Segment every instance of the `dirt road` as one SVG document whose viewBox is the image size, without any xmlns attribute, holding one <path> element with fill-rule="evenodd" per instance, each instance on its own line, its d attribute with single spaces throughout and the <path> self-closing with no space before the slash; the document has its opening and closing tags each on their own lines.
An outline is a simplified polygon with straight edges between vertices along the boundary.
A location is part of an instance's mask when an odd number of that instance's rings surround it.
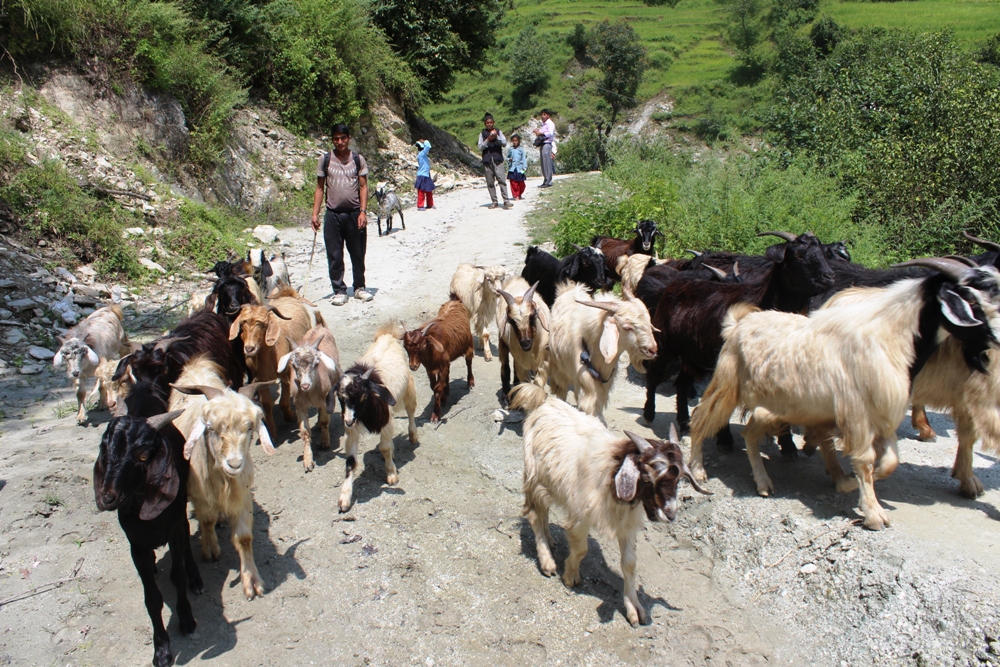
<svg viewBox="0 0 1000 667">
<path fill-rule="evenodd" d="M 576 590 L 539 574 L 531 530 L 520 517 L 522 452 L 519 424 L 495 424 L 500 366 L 477 355 L 473 366 L 478 385 L 469 392 L 462 372 L 452 369 L 452 401 L 439 428 L 428 423 L 431 396 L 424 372 L 417 373 L 419 445 L 396 437 L 399 484 L 388 488 L 373 435 L 365 439 L 353 510 L 340 516 L 335 501 L 345 471 L 342 449 L 318 453 L 316 470 L 304 474 L 295 426 L 279 422 L 278 453 L 268 458 L 256 447 L 255 553 L 268 594 L 250 603 L 243 598 L 227 527 L 220 528 L 221 562 L 199 563 L 207 590 L 192 601 L 199 628 L 192 638 L 182 638 L 173 618 L 168 627 L 178 664 L 259 665 L 752 665 L 981 664 L 998 659 L 989 649 L 1000 630 L 998 535 L 1000 470 L 992 459 L 976 454 L 975 465 L 988 493 L 977 501 L 962 500 L 948 474 L 956 447 L 949 419 L 931 414 L 941 439 L 933 445 L 901 440 L 901 469 L 877 487 L 894 527 L 873 534 L 852 523 L 857 495 L 837 496 L 817 457 L 786 464 L 773 448 L 764 448 L 777 497 L 757 498 L 744 454 L 707 452 L 712 498 L 696 497 L 684 486 L 684 504 L 674 525 L 648 525 L 639 538 L 640 597 L 651 612 L 652 624 L 635 630 L 624 620 L 617 544 L 593 535 Z M 7 420 L 0 424 L 0 599 L 17 599 L 0 607 L 0 665 L 145 665 L 151 658 L 151 632 L 125 539 L 113 514 L 96 512 L 90 474 L 107 413 L 94 413 L 93 425 L 80 427 L 64 408 L 73 400 L 62 376 L 44 374 L 25 387 L 15 378 L 0 379 Z M 489 211 L 484 187 L 441 194 L 436 211 L 406 211 L 407 230 L 368 239 L 368 286 L 378 291 L 372 303 L 332 307 L 322 259 L 318 257 L 306 296 L 319 301 L 347 363 L 364 351 L 377 325 L 392 317 L 415 326 L 447 299 L 450 275 L 459 262 L 521 264 L 524 250 L 523 213 L 539 197 L 556 197 L 532 184 L 514 211 Z M 664 436 L 673 417 L 673 398 L 660 396 L 660 413 L 650 429 L 639 419 L 644 393 L 640 377 L 621 371 L 607 416 L 609 426 Z M 312 234 L 304 230 L 281 235 L 292 242 L 288 260 L 295 285 L 303 280 Z M 175 597 L 163 564 L 158 579 L 169 605 Z M 558 562 L 567 554 L 564 533 L 554 528 Z M 77 577 L 55 589 L 42 585 L 72 577 Z M 335 438 L 344 432 L 338 418 L 333 418 Z"/>
</svg>

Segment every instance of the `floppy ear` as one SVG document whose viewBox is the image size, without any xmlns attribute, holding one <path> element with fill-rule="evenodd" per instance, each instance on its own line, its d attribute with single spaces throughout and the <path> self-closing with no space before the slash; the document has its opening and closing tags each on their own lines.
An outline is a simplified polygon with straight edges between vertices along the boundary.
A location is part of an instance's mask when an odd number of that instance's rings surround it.
<svg viewBox="0 0 1000 667">
<path fill-rule="evenodd" d="M 287 366 L 289 360 L 293 352 L 289 352 L 284 355 L 278 360 L 277 371 L 279 374 L 284 373 Z"/>
<path fill-rule="evenodd" d="M 217 296 L 214 292 L 205 297 L 205 309 L 211 311 L 215 311 L 217 302 Z"/>
<path fill-rule="evenodd" d="M 580 255 L 576 254 L 571 264 L 564 273 L 562 277 L 566 277 L 574 280 L 579 271 L 580 267 Z"/>
<path fill-rule="evenodd" d="M 939 288 L 938 295 L 942 313 L 952 324 L 961 327 L 974 327 L 983 324 L 976 317 L 969 303 L 947 285 L 943 285 Z"/>
<path fill-rule="evenodd" d="M 261 410 L 261 418 L 258 427 L 258 436 L 262 447 L 266 455 L 272 455 L 276 452 L 269 435 L 266 425 L 263 420 L 263 413 Z"/>
<path fill-rule="evenodd" d="M 53 367 L 57 367 L 61 365 L 63 361 L 62 349 L 60 349 L 53 358 Z"/>
<path fill-rule="evenodd" d="M 636 495 L 639 472 L 634 455 L 627 455 L 624 460 L 618 472 L 615 476 L 615 480 L 616 494 L 619 499 L 625 502 L 631 502 Z"/>
<path fill-rule="evenodd" d="M 765 258 L 776 263 L 780 263 L 784 261 L 785 256 L 785 252 L 787 248 L 787 243 L 783 243 L 768 247 L 765 253 Z"/>
<path fill-rule="evenodd" d="M 200 417 L 195 423 L 184 445 L 183 455 L 185 459 L 190 460 L 194 447 L 198 441 L 203 436 L 206 429 L 206 424 Z"/>
<path fill-rule="evenodd" d="M 265 336 L 265 343 L 269 346 L 274 346 L 277 342 L 281 335 L 281 329 L 277 318 L 273 317 L 273 314 L 269 314 L 268 323 Z"/>
<path fill-rule="evenodd" d="M 235 340 L 240 334 L 241 327 L 242 321 L 242 314 L 231 324 L 229 334 L 229 340 Z"/>
<path fill-rule="evenodd" d="M 90 364 L 94 366 L 99 365 L 100 361 L 99 357 L 96 353 L 91 347 L 87 346 L 86 348 L 87 352 L 87 358 Z"/>
<path fill-rule="evenodd" d="M 370 384 L 373 390 L 390 406 L 395 406 L 396 401 L 391 392 L 385 387 L 383 385 L 372 382 Z"/>
<path fill-rule="evenodd" d="M 502 311 L 502 319 L 498 321 L 498 326 L 499 336 L 501 340 L 506 340 L 508 335 L 509 326 L 508 321 L 508 317 L 506 307 Z"/>
<path fill-rule="evenodd" d="M 147 468 L 147 473 L 145 497 L 139 513 L 139 519 L 148 521 L 156 518 L 175 500 L 179 490 L 179 475 L 171 455 L 169 446 L 166 441 L 161 439 L 161 448 Z"/>
<path fill-rule="evenodd" d="M 612 315 L 608 315 L 604 321 L 603 330 L 600 340 L 599 347 L 606 363 L 610 364 L 614 360 L 618 353 L 619 333 L 616 318 Z"/>
<path fill-rule="evenodd" d="M 320 351 L 319 356 L 321 361 L 328 370 L 332 373 L 336 373 L 338 369 L 337 370 L 337 365 L 335 360 L 331 357 L 325 353 L 321 352 Z"/>
</svg>

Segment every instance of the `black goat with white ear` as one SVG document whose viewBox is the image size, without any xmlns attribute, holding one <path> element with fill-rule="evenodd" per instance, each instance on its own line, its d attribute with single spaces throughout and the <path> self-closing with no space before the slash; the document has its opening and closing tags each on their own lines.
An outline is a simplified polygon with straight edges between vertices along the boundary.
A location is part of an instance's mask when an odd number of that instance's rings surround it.
<svg viewBox="0 0 1000 667">
<path fill-rule="evenodd" d="M 197 595 L 203 591 L 203 582 L 192 554 L 186 506 L 189 466 L 183 456 L 184 438 L 171 423 L 182 411 L 147 417 L 123 416 L 114 418 L 105 431 L 94 467 L 94 489 L 96 505 L 100 511 L 118 511 L 119 522 L 129 542 L 133 561 L 143 585 L 145 604 L 153 627 L 154 667 L 164 667 L 174 664 L 169 639 L 162 620 L 163 597 L 155 581 L 155 549 L 169 543 L 171 555 L 170 578 L 177 591 L 177 610 L 181 633 L 191 635 L 197 626 L 186 593 L 188 584 Z"/>
</svg>

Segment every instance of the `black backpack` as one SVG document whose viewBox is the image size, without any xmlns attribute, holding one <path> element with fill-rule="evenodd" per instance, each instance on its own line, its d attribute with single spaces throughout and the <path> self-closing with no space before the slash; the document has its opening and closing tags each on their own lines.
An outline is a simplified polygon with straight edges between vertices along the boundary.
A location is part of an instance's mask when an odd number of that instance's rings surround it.
<svg viewBox="0 0 1000 667">
<path fill-rule="evenodd" d="M 331 159 L 332 152 L 328 152 L 324 155 L 323 162 L 323 173 L 325 178 L 327 173 L 329 164 Z M 352 150 L 351 154 L 356 168 L 356 172 L 360 177 L 360 156 Z"/>
</svg>

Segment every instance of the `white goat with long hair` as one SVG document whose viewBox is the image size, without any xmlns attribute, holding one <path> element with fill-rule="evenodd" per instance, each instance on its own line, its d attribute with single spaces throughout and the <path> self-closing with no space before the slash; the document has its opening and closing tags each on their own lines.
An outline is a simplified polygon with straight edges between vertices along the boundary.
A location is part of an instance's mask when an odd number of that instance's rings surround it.
<svg viewBox="0 0 1000 667">
<path fill-rule="evenodd" d="M 458 297 L 469 312 L 473 337 L 480 339 L 485 361 L 492 361 L 492 356 L 487 328 L 496 311 L 497 290 L 503 287 L 503 283 L 510 275 L 510 271 L 504 266 L 493 266 L 483 267 L 465 263 L 459 265 L 452 277 L 449 290 Z"/>
</svg>

